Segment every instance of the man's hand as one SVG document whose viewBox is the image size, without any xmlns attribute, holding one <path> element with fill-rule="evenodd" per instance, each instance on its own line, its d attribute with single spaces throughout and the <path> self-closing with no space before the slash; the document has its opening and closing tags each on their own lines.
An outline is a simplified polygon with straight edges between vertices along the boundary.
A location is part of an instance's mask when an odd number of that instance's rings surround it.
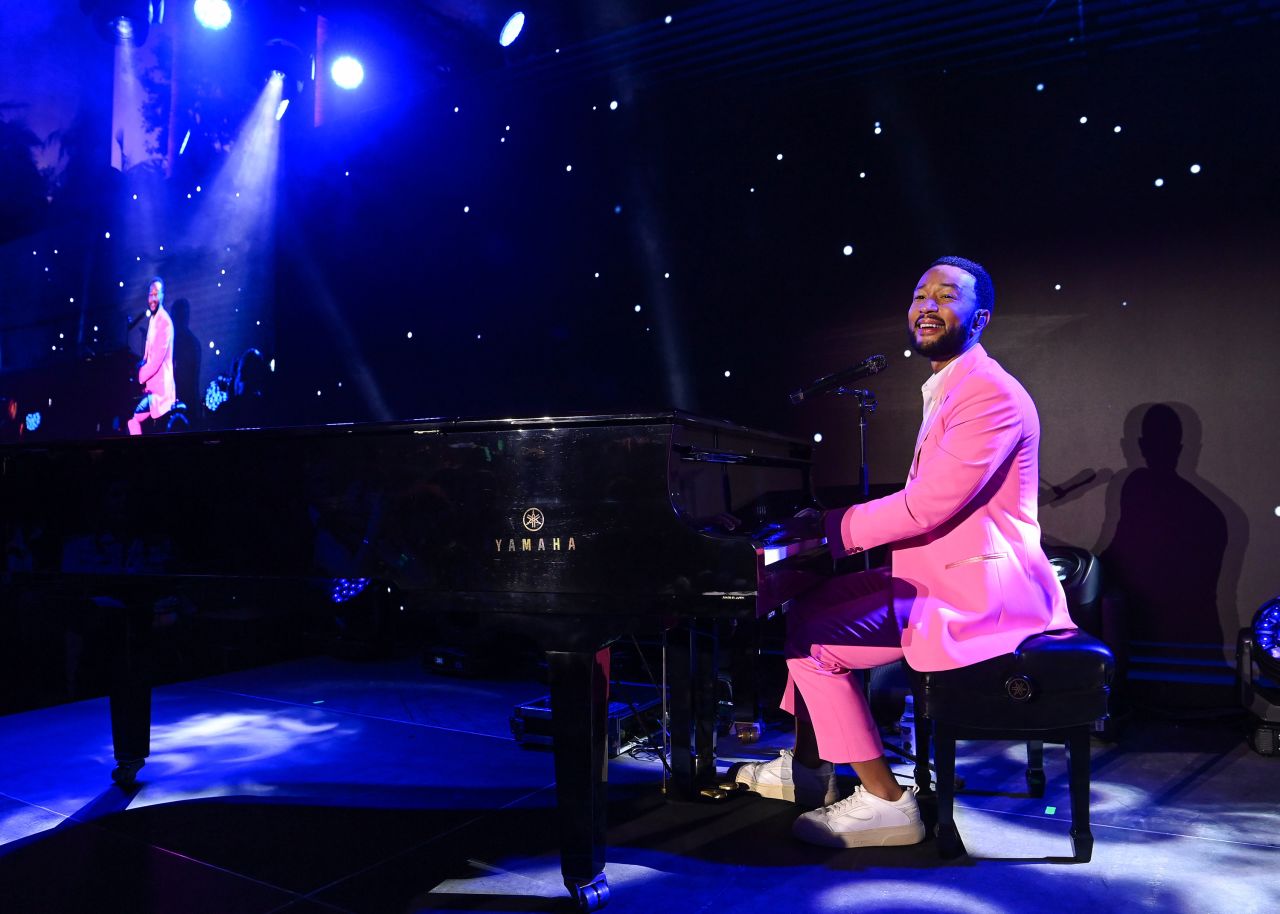
<svg viewBox="0 0 1280 914">
<path fill-rule="evenodd" d="M 792 517 L 771 525 L 771 530 L 767 537 L 767 542 L 779 542 L 821 538 L 825 536 L 824 527 L 824 516 L 830 512 L 806 507 Z"/>
</svg>

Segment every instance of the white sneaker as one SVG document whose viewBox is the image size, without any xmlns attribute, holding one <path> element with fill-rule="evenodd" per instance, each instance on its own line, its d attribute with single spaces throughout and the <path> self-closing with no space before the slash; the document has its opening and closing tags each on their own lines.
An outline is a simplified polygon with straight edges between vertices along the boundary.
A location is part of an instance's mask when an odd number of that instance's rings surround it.
<svg viewBox="0 0 1280 914">
<path fill-rule="evenodd" d="M 738 767 L 734 776 L 735 782 L 750 791 L 765 797 L 790 801 L 808 807 L 824 806 L 836 800 L 839 795 L 834 768 L 831 763 L 823 762 L 816 770 L 794 762 L 792 750 L 782 749 L 778 758 L 768 762 L 747 763 Z"/>
<path fill-rule="evenodd" d="M 801 841 L 831 847 L 893 846 L 915 844 L 924 840 L 926 830 L 922 821 L 914 789 L 907 789 L 899 800 L 891 802 L 877 797 L 858 785 L 850 796 L 831 804 L 801 815 L 793 824 L 793 834 Z"/>
</svg>

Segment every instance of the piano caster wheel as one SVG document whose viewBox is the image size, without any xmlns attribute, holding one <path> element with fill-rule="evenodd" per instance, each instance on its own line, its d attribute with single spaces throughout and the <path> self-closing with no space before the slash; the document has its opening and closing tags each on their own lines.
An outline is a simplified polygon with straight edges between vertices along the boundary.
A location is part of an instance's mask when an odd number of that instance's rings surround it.
<svg viewBox="0 0 1280 914">
<path fill-rule="evenodd" d="M 763 735 L 764 724 L 760 721 L 734 721 L 733 726 L 733 735 L 740 744 L 753 744 L 759 742 Z"/>
<path fill-rule="evenodd" d="M 572 883 L 566 880 L 566 886 L 569 890 L 580 912 L 592 912 L 600 910 L 608 903 L 610 895 L 608 883 L 605 875 L 602 873 L 590 882 L 584 884 Z"/>
<path fill-rule="evenodd" d="M 114 783 L 121 787 L 129 788 L 136 785 L 138 773 L 145 763 L 145 759 L 135 759 L 131 760 L 118 760 L 116 768 L 112 772 L 111 776 Z"/>
</svg>

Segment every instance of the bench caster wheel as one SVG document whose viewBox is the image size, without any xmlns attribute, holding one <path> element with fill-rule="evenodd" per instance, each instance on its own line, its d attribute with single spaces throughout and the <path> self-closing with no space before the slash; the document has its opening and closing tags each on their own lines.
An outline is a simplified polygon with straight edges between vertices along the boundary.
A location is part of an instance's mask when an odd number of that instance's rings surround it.
<svg viewBox="0 0 1280 914">
<path fill-rule="evenodd" d="M 598 911 L 608 903 L 610 892 L 606 877 L 602 872 L 590 882 L 583 884 L 566 882 L 566 886 L 572 895 L 578 910 L 584 913 Z"/>
</svg>

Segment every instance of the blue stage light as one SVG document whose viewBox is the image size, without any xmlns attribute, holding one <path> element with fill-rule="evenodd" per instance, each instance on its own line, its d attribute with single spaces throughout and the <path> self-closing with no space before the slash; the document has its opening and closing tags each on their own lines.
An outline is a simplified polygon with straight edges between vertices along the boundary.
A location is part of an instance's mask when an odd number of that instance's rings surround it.
<svg viewBox="0 0 1280 914">
<path fill-rule="evenodd" d="M 368 578 L 349 579 L 341 578 L 333 580 L 331 594 L 332 603 L 343 603 L 352 599 L 366 589 L 370 582 Z"/>
<path fill-rule="evenodd" d="M 1252 625 L 1255 643 L 1259 650 L 1258 660 L 1263 667 L 1274 674 L 1280 672 L 1280 596 L 1264 604 L 1257 612 Z"/>
<path fill-rule="evenodd" d="M 526 17 L 524 12 L 518 11 L 510 16 L 503 26 L 500 33 L 499 42 L 501 46 L 506 47 L 510 46 L 518 37 L 521 33 L 524 26 Z"/>
<path fill-rule="evenodd" d="M 232 16 L 231 8 L 227 0 L 195 0 L 194 11 L 197 20 L 204 28 L 212 30 L 220 30 L 226 28 L 230 23 Z"/>
<path fill-rule="evenodd" d="M 228 398 L 229 394 L 230 380 L 225 376 L 218 376 L 211 380 L 206 391 L 204 402 L 206 409 L 210 412 L 216 411 Z"/>
<path fill-rule="evenodd" d="M 364 78 L 364 68 L 358 59 L 345 55 L 335 60 L 331 68 L 331 76 L 334 82 L 343 89 L 352 90 L 360 86 Z"/>
<path fill-rule="evenodd" d="M 40 412 L 32 412 L 25 415 L 25 423 L 27 431 L 32 432 L 36 431 L 41 426 L 42 417 Z"/>
</svg>

